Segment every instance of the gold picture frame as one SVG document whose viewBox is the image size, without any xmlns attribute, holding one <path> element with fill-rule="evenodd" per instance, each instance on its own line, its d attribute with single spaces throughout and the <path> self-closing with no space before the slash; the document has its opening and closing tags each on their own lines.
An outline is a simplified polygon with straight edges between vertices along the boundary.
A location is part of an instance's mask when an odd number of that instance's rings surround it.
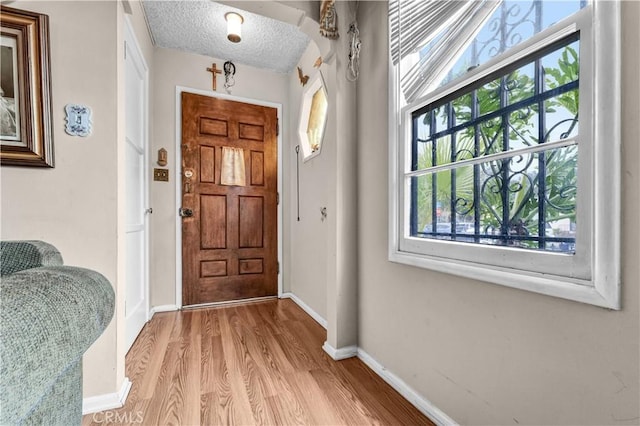
<svg viewBox="0 0 640 426">
<path fill-rule="evenodd" d="M 24 166 L 54 167 L 54 153 L 52 123 L 50 61 L 48 15 L 1 6 L 0 11 L 1 37 L 0 50 L 1 79 L 0 84 L 0 161 L 1 165 Z"/>
</svg>

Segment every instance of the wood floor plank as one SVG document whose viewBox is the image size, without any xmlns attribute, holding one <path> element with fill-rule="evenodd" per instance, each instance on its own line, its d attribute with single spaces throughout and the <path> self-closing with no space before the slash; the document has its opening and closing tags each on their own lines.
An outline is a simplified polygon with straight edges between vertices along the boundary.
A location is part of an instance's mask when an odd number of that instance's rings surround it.
<svg viewBox="0 0 640 426">
<path fill-rule="evenodd" d="M 200 424 L 208 425 L 221 424 L 221 416 L 219 412 L 221 405 L 218 401 L 217 395 L 212 392 L 210 393 L 206 393 L 201 395 Z"/>
<path fill-rule="evenodd" d="M 200 383 L 201 371 L 201 347 L 200 322 L 199 313 L 195 312 L 193 316 L 193 328 L 189 338 L 184 340 L 186 344 L 185 355 L 180 361 L 179 369 L 176 373 L 176 381 L 180 384 L 180 388 L 183 396 L 182 405 L 183 416 L 181 418 L 183 424 L 198 424 L 200 421 L 200 399 L 192 396 L 201 395 Z"/>
<path fill-rule="evenodd" d="M 402 424 L 409 419 L 403 420 L 398 409 L 399 407 L 395 406 L 386 399 L 385 395 L 390 392 L 385 391 L 383 384 L 372 383 L 366 380 L 367 375 L 365 370 L 358 370 L 354 372 L 350 360 L 344 360 L 337 368 L 339 377 L 342 377 L 342 382 L 348 390 L 357 395 L 357 397 L 366 407 L 376 403 L 378 407 L 376 414 L 382 424 L 393 425 Z M 424 424 L 414 421 L 406 424 Z"/>
<path fill-rule="evenodd" d="M 285 354 L 281 346 L 274 343 L 274 334 L 270 334 L 268 330 L 265 331 L 265 328 L 258 325 L 255 330 L 256 334 L 256 340 L 262 351 L 266 367 L 272 371 L 276 371 L 282 374 L 293 373 L 295 370 L 293 366 Z"/>
<path fill-rule="evenodd" d="M 410 424 L 414 425 L 429 424 L 423 416 L 418 414 L 417 410 L 405 399 L 391 388 L 391 386 L 384 382 L 380 383 L 380 378 L 368 367 L 359 360 L 355 358 L 351 358 L 339 363 L 339 367 L 343 373 L 342 377 L 346 379 L 352 387 L 359 389 L 359 397 L 368 404 L 377 404 L 380 408 L 380 412 L 385 424 Z"/>
<path fill-rule="evenodd" d="M 229 375 L 223 351 L 221 336 L 213 336 L 211 339 L 211 360 L 202 364 L 204 369 L 209 364 L 209 373 L 207 382 L 201 380 L 201 391 L 203 395 L 201 399 L 201 424 L 230 424 L 234 417 L 231 403 L 232 397 L 231 386 L 229 382 Z"/>
<path fill-rule="evenodd" d="M 82 426 L 143 424 L 154 425 L 433 425 L 430 421 L 357 358 L 335 362 L 322 349 L 327 332 L 291 300 L 271 300 L 263 302 L 156 314 L 144 328 L 127 356 L 127 375 L 133 383 L 126 405 L 120 409 L 83 416 Z"/>
<path fill-rule="evenodd" d="M 179 385 L 176 381 L 176 373 L 178 369 L 178 362 L 184 355 L 185 346 L 179 341 L 169 343 L 157 386 L 153 394 L 150 405 L 151 423 L 158 425 L 171 425 L 178 424 L 179 420 L 181 402 L 183 397 Z"/>
<path fill-rule="evenodd" d="M 318 368 L 313 356 L 307 351 L 306 346 L 303 342 L 304 339 L 301 339 L 292 331 L 291 326 L 296 321 L 287 321 L 280 327 L 281 333 L 274 335 L 274 340 L 279 344 L 290 363 L 297 369 L 307 371 Z"/>
<path fill-rule="evenodd" d="M 271 335 L 280 333 L 279 332 L 277 324 L 284 319 L 278 319 L 278 315 L 277 311 L 274 306 L 266 304 L 260 304 L 255 307 L 255 311 L 260 320 L 261 320 L 259 325 L 267 330 Z"/>
<path fill-rule="evenodd" d="M 323 390 L 320 388 L 310 372 L 302 372 L 291 375 L 292 382 L 294 383 L 297 393 L 304 403 L 305 411 L 308 411 L 313 424 L 324 425 L 337 425 L 342 423 L 342 419 L 336 414 L 331 402 Z"/>
<path fill-rule="evenodd" d="M 277 393 L 276 387 L 277 381 L 272 380 L 271 373 L 266 374 L 269 370 L 263 356 L 263 353 L 257 341 L 254 331 L 257 324 L 249 313 L 246 307 L 237 307 L 235 311 L 236 317 L 231 322 L 233 326 L 234 343 L 236 347 L 237 354 L 243 354 L 239 357 L 241 361 L 242 371 L 246 389 L 254 416 L 258 424 L 274 424 L 275 420 L 266 406 L 268 399 Z"/>
<path fill-rule="evenodd" d="M 271 397 L 268 402 L 270 408 L 273 413 L 276 425 L 308 425 L 312 423 L 308 413 L 305 410 L 298 396 L 291 392 L 287 392 L 275 397 Z"/>
<path fill-rule="evenodd" d="M 232 322 L 236 320 L 237 316 L 231 307 L 229 310 L 221 310 L 221 335 L 224 343 L 223 344 L 224 357 L 227 364 L 228 374 L 232 397 L 229 401 L 232 408 L 232 419 L 235 424 L 254 424 L 255 422 L 249 397 L 246 391 L 244 375 L 241 369 L 243 365 L 241 357 L 243 354 L 243 350 L 237 351 L 234 339 L 234 335 Z"/>
<path fill-rule="evenodd" d="M 218 314 L 218 310 L 212 309 L 208 309 L 203 311 L 202 312 L 202 321 L 201 326 L 203 335 L 214 336 L 220 336 L 220 327 Z"/>
<path fill-rule="evenodd" d="M 363 424 L 376 425 L 380 423 L 376 415 L 377 410 L 370 410 L 365 407 L 345 385 L 338 376 L 329 371 L 318 369 L 310 372 L 313 377 L 321 389 L 332 389 L 333 392 L 326 394 L 337 415 L 343 420 L 341 423 L 346 425 Z"/>
<path fill-rule="evenodd" d="M 144 399 L 151 398 L 156 388 L 163 362 L 169 342 L 172 326 L 175 320 L 175 316 L 168 313 L 158 315 L 157 323 L 159 327 L 152 329 L 150 328 L 148 334 L 151 335 L 150 340 L 152 343 L 144 350 L 143 355 L 148 361 L 141 380 L 135 381 L 135 385 L 139 385 L 140 389 L 140 397 Z M 138 357 L 135 352 L 126 358 L 132 360 L 127 363 L 127 374 L 129 374 L 129 364 L 134 364 Z"/>
</svg>

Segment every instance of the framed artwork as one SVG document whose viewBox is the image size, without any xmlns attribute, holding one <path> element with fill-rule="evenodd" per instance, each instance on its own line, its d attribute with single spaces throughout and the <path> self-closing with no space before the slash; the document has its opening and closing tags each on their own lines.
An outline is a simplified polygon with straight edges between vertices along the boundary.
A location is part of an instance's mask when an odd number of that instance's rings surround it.
<svg viewBox="0 0 640 426">
<path fill-rule="evenodd" d="M 54 167 L 53 137 L 52 132 L 50 65 L 48 16 L 42 14 L 1 6 L 0 11 L 1 39 L 0 48 L 0 163 L 4 165 Z"/>
</svg>

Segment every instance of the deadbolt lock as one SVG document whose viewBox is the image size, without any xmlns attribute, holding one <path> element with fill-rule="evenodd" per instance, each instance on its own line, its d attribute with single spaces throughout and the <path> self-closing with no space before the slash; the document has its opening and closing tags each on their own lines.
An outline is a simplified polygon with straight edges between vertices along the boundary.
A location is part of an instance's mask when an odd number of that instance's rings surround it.
<svg viewBox="0 0 640 426">
<path fill-rule="evenodd" d="M 184 208 L 180 208 L 179 211 L 179 215 L 182 217 L 191 217 L 193 216 L 193 212 L 192 209 Z"/>
</svg>

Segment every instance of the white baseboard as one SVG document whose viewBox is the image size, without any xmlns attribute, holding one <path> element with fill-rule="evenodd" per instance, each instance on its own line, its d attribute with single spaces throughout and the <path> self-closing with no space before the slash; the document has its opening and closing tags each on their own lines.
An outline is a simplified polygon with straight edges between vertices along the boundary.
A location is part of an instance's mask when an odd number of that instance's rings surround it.
<svg viewBox="0 0 640 426">
<path fill-rule="evenodd" d="M 131 381 L 126 376 L 125 378 L 119 392 L 100 395 L 83 399 L 83 404 L 82 411 L 83 415 L 94 413 L 107 410 L 121 408 L 125 403 L 132 385 Z"/>
<path fill-rule="evenodd" d="M 175 305 L 158 305 L 160 306 L 155 306 L 151 308 L 149 315 L 149 318 L 152 318 L 155 313 L 164 312 L 177 311 L 178 307 Z"/>
<path fill-rule="evenodd" d="M 287 298 L 293 301 L 302 309 L 308 314 L 325 329 L 327 328 L 327 320 L 322 317 L 304 302 L 294 294 L 290 292 L 286 292 L 281 295 L 280 298 Z"/>
<path fill-rule="evenodd" d="M 388 370 L 376 360 L 359 347 L 357 353 L 358 358 L 364 362 L 368 366 L 385 381 L 420 411 L 435 423 L 440 426 L 457 426 L 458 424 L 428 400 L 419 394 L 402 380 L 397 376 Z"/>
<path fill-rule="evenodd" d="M 329 344 L 326 340 L 323 346 L 323 350 L 333 359 L 337 361 L 357 356 L 358 350 L 358 346 L 349 346 L 336 349 Z"/>
</svg>

